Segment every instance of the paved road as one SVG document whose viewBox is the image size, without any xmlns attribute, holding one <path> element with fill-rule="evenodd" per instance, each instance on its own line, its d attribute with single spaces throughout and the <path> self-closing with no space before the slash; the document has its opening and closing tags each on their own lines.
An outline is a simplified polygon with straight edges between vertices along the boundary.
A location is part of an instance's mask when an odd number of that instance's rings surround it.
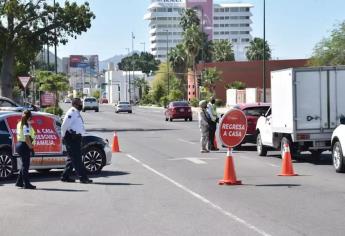
<svg viewBox="0 0 345 236">
<path fill-rule="evenodd" d="M 257 157 L 254 146 L 248 146 L 234 153 L 237 176 L 244 184 L 240 186 L 220 186 L 216 184 L 222 177 L 226 150 L 208 154 L 201 154 L 199 144 L 199 132 L 196 120 L 192 122 L 165 122 L 162 109 L 153 109 L 135 108 L 134 114 L 115 114 L 111 106 L 102 106 L 99 113 L 89 111 L 83 114 L 87 129 L 111 140 L 115 129 L 119 138 L 121 153 L 113 154 L 113 164 L 104 168 L 102 175 L 92 176 L 95 182 L 91 185 L 84 185 L 77 183 L 69 184 L 58 181 L 61 172 L 57 171 L 44 175 L 32 172 L 33 180 L 39 189 L 34 192 L 13 188 L 14 180 L 0 182 L 0 235 L 88 235 L 320 235 L 344 235 L 345 197 L 344 175 L 335 173 L 326 153 L 320 163 L 309 162 L 307 157 L 294 162 L 295 171 L 301 176 L 295 177 L 278 177 L 281 161 L 277 152 L 271 152 L 268 157 Z"/>
</svg>

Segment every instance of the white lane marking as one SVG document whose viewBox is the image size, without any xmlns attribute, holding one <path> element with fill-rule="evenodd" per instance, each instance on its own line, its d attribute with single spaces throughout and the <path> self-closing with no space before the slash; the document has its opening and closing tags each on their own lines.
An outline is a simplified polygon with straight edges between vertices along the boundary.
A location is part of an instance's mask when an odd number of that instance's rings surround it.
<svg viewBox="0 0 345 236">
<path fill-rule="evenodd" d="M 206 164 L 208 163 L 204 161 L 199 159 L 200 158 L 184 158 L 187 160 L 192 162 L 196 164 Z"/>
<path fill-rule="evenodd" d="M 182 139 L 178 139 L 178 141 L 185 143 L 191 144 L 194 145 L 197 143 L 186 140 Z"/>
<path fill-rule="evenodd" d="M 271 164 L 267 164 L 273 167 L 281 167 L 279 165 L 273 164 L 269 163 Z"/>
<path fill-rule="evenodd" d="M 251 224 L 239 217 L 225 210 L 221 207 L 213 203 L 204 197 L 195 192 L 191 190 L 179 183 L 175 181 L 167 176 L 152 168 L 148 165 L 136 158 L 131 155 L 127 154 L 127 158 L 128 157 L 136 162 L 141 164 L 142 166 L 156 174 L 181 189 L 203 202 L 227 216 L 233 220 L 241 224 L 254 231 L 260 235 L 265 236 L 269 236 L 271 235 L 262 230 Z"/>
</svg>

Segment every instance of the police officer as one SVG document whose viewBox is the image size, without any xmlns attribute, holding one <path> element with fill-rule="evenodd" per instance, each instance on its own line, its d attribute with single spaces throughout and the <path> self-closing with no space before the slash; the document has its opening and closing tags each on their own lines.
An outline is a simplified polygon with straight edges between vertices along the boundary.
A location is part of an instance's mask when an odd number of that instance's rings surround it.
<svg viewBox="0 0 345 236">
<path fill-rule="evenodd" d="M 68 157 L 65 168 L 61 177 L 61 181 L 66 182 L 75 182 L 75 179 L 71 178 L 70 176 L 74 167 L 76 173 L 80 180 L 80 183 L 88 184 L 93 182 L 87 176 L 85 167 L 82 162 L 81 145 L 82 136 L 85 132 L 84 124 L 80 112 L 82 109 L 82 101 L 78 98 L 74 98 L 72 101 L 72 106 L 67 112 L 64 118 L 62 125 L 62 133 L 63 141 L 66 146 Z"/>
<path fill-rule="evenodd" d="M 18 187 L 23 187 L 26 189 L 36 189 L 36 186 L 32 185 L 29 180 L 30 155 L 33 154 L 34 156 L 33 145 L 35 137 L 35 132 L 30 124 L 32 118 L 32 114 L 29 110 L 25 110 L 22 115 L 21 120 L 17 124 L 17 139 L 18 143 L 16 145 L 16 151 L 21 156 L 22 166 L 20 171 L 15 185 Z"/>
<path fill-rule="evenodd" d="M 214 142 L 216 130 L 217 128 L 217 123 L 219 119 L 217 115 L 217 110 L 215 102 L 215 97 L 212 97 L 211 96 L 210 101 L 207 106 L 207 110 L 209 115 L 211 118 L 211 122 L 209 126 L 209 150 L 216 151 L 220 150 L 214 146 Z"/>
<path fill-rule="evenodd" d="M 205 100 L 203 100 L 199 102 L 199 105 L 200 109 L 198 119 L 199 117 L 199 126 L 201 134 L 201 141 L 200 139 L 201 147 L 201 153 L 208 153 L 209 151 L 207 148 L 209 137 L 209 124 L 211 121 L 211 120 L 207 111 L 207 101 Z"/>
</svg>

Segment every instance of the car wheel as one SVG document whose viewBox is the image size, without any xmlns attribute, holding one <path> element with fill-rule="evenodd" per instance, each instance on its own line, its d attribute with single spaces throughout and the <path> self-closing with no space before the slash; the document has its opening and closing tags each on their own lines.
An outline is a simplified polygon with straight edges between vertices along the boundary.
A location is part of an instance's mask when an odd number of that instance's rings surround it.
<svg viewBox="0 0 345 236">
<path fill-rule="evenodd" d="M 193 121 L 193 118 L 191 117 L 190 116 L 189 121 Z"/>
<path fill-rule="evenodd" d="M 185 121 L 188 121 L 188 118 L 185 118 Z"/>
<path fill-rule="evenodd" d="M 173 120 L 174 119 L 170 117 L 169 119 L 171 123 Z"/>
<path fill-rule="evenodd" d="M 260 132 L 257 136 L 257 154 L 260 156 L 266 156 L 267 154 L 267 147 L 265 147 L 262 143 L 261 135 Z"/>
<path fill-rule="evenodd" d="M 0 179 L 4 179 L 8 178 L 12 176 L 14 171 L 14 160 L 11 155 L 10 152 L 5 150 L 1 150 L 0 153 Z"/>
<path fill-rule="evenodd" d="M 340 173 L 345 172 L 345 162 L 341 145 L 339 141 L 338 141 L 333 145 L 332 152 L 333 165 L 336 171 L 336 172 Z"/>
<path fill-rule="evenodd" d="M 165 120 L 166 121 L 168 121 L 170 119 L 166 117 Z"/>
<path fill-rule="evenodd" d="M 45 174 L 49 173 L 51 169 L 47 168 L 49 169 L 37 169 L 36 171 L 41 174 Z"/>
<path fill-rule="evenodd" d="M 312 159 L 315 161 L 320 161 L 322 152 L 324 151 L 321 150 L 313 150 L 309 151 L 311 152 Z"/>
<path fill-rule="evenodd" d="M 130 113 L 132 113 L 132 111 L 127 112 Z"/>
<path fill-rule="evenodd" d="M 96 109 L 95 112 L 99 112 L 99 109 Z"/>
<path fill-rule="evenodd" d="M 92 146 L 83 151 L 83 162 L 87 172 L 91 174 L 95 174 L 100 173 L 104 165 L 105 161 L 105 156 L 103 152 L 97 147 Z"/>
</svg>

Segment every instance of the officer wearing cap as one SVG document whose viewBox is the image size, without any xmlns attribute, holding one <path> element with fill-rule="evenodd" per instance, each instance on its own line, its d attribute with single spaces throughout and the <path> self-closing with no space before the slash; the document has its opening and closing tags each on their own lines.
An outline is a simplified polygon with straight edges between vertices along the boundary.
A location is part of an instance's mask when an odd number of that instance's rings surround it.
<svg viewBox="0 0 345 236">
<path fill-rule="evenodd" d="M 75 182 L 75 179 L 71 178 L 70 176 L 74 167 L 76 173 L 79 178 L 81 183 L 93 183 L 87 176 L 85 167 L 82 162 L 81 146 L 82 136 L 85 132 L 84 123 L 80 113 L 82 109 L 82 101 L 78 98 L 74 98 L 72 101 L 72 106 L 67 112 L 64 118 L 62 125 L 62 133 L 63 141 L 66 147 L 68 156 L 67 162 L 60 181 L 67 182 Z"/>
<path fill-rule="evenodd" d="M 215 102 L 215 97 L 211 96 L 210 101 L 207 106 L 207 110 L 209 115 L 211 118 L 211 122 L 209 128 L 209 150 L 216 151 L 220 150 L 214 145 L 215 135 L 217 128 L 217 124 L 219 120 L 217 113 L 217 108 Z"/>
</svg>

